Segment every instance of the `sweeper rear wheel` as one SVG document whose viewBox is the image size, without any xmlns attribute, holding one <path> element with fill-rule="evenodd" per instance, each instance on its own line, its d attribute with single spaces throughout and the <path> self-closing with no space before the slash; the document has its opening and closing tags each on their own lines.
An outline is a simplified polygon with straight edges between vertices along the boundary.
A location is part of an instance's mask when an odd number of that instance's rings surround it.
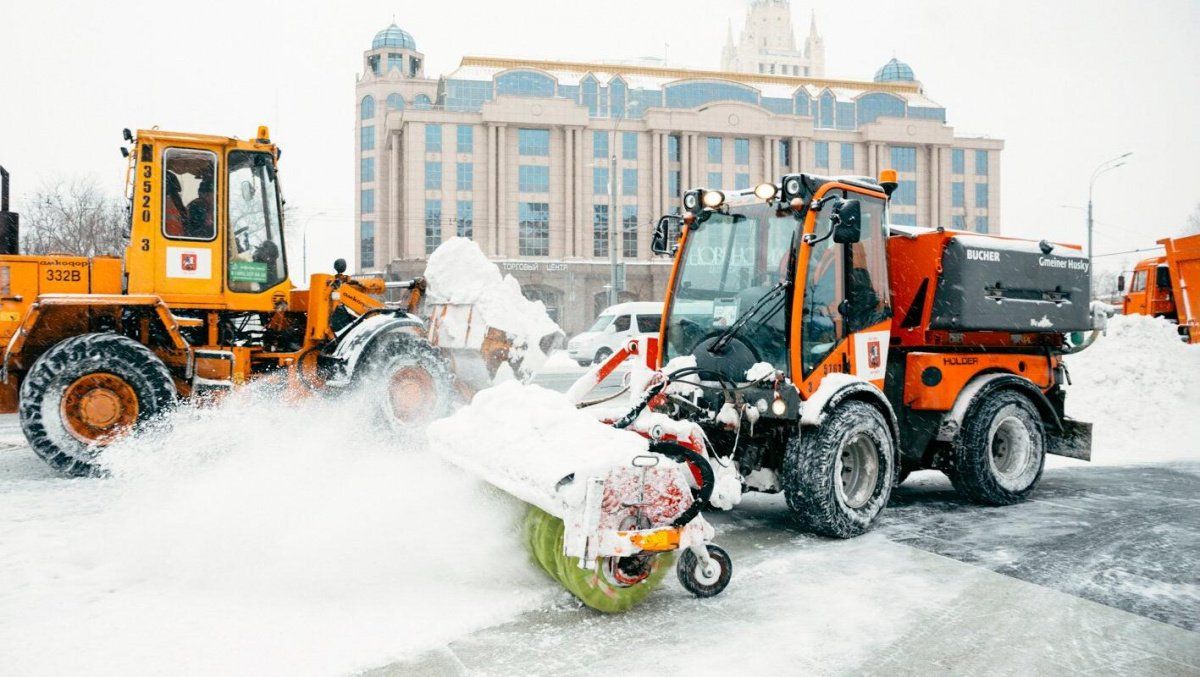
<svg viewBox="0 0 1200 677">
<path fill-rule="evenodd" d="M 706 569 L 691 549 L 684 550 L 677 563 L 677 576 L 682 586 L 688 591 L 700 598 L 711 597 L 721 593 L 729 584 L 732 573 L 732 562 L 728 553 L 718 546 L 708 543 L 707 548 L 708 554 L 712 561 L 712 566 Z"/>
<path fill-rule="evenodd" d="M 613 613 L 625 611 L 637 604 L 659 585 L 673 558 L 671 553 L 653 555 L 645 554 L 610 562 L 608 558 L 600 558 L 596 569 L 588 570 L 578 567 L 578 558 L 568 557 L 563 554 L 564 523 L 559 519 L 535 507 L 530 507 L 525 519 L 526 542 L 534 559 L 547 573 L 587 606 L 605 613 Z"/>
</svg>

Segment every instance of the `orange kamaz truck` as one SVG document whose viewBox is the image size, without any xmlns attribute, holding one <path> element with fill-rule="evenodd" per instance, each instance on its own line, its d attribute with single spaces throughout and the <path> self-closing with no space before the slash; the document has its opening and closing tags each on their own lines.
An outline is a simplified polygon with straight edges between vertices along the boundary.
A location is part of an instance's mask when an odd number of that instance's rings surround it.
<svg viewBox="0 0 1200 677">
<path fill-rule="evenodd" d="M 1157 243 L 1164 248 L 1164 255 L 1141 260 L 1135 267 L 1129 281 L 1124 274 L 1118 278 L 1118 291 L 1124 292 L 1122 313 L 1162 317 L 1177 323 L 1182 340 L 1193 344 L 1200 343 L 1200 234 L 1185 237 L 1160 239 Z"/>
</svg>

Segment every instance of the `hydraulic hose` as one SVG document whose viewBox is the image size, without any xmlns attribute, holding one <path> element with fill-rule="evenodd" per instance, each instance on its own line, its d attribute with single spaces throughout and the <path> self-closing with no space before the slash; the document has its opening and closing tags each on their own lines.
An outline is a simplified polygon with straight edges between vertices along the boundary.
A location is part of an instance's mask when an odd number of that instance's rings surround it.
<svg viewBox="0 0 1200 677">
<path fill-rule="evenodd" d="M 653 441 L 649 446 L 649 452 L 660 454 L 678 462 L 689 463 L 699 471 L 701 485 L 695 499 L 690 507 L 682 513 L 672 522 L 672 526 L 681 527 L 691 522 L 709 502 L 715 487 L 715 474 L 709 461 L 702 455 L 676 442 L 668 441 Z"/>
</svg>

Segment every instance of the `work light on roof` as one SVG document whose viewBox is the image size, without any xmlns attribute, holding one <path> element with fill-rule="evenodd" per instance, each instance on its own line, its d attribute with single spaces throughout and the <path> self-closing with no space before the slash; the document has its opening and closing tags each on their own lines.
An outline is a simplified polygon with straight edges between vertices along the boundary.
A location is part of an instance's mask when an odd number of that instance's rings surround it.
<svg viewBox="0 0 1200 677">
<path fill-rule="evenodd" d="M 769 201 L 775 197 L 777 191 L 776 186 L 772 183 L 763 182 L 757 185 L 754 191 L 755 196 L 764 201 Z"/>
<path fill-rule="evenodd" d="M 725 196 L 723 192 L 714 190 L 704 192 L 702 200 L 705 207 L 711 209 L 715 209 L 721 206 L 725 200 Z"/>
<path fill-rule="evenodd" d="M 700 191 L 687 191 L 683 197 L 683 205 L 685 210 L 690 211 L 696 211 L 700 206 Z"/>
</svg>

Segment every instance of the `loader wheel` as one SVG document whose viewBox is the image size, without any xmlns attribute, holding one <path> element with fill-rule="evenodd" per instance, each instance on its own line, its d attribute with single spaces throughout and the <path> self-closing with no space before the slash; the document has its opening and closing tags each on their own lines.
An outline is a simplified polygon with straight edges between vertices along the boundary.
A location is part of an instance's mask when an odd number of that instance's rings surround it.
<svg viewBox="0 0 1200 677">
<path fill-rule="evenodd" d="M 96 457 L 103 448 L 168 409 L 176 400 L 177 392 L 169 371 L 160 358 L 142 344 L 118 334 L 98 333 L 69 338 L 52 347 L 35 362 L 21 384 L 19 414 L 22 430 L 36 454 L 58 471 L 73 476 L 97 475 Z"/>
<path fill-rule="evenodd" d="M 420 337 L 401 333 L 388 333 L 373 340 L 362 357 L 361 378 L 365 387 L 377 389 L 381 419 L 394 429 L 402 430 L 420 426 L 449 414 L 454 398 L 453 378 L 449 367 L 439 352 Z"/>
<path fill-rule="evenodd" d="M 596 569 L 588 570 L 578 567 L 578 558 L 568 557 L 563 554 L 563 540 L 565 529 L 563 521 L 531 505 L 526 515 L 524 527 L 527 546 L 538 565 L 586 606 L 604 613 L 616 613 L 628 610 L 645 598 L 660 584 L 673 559 L 672 553 L 645 554 L 610 562 L 611 558 L 599 558 Z"/>
<path fill-rule="evenodd" d="M 895 476 L 895 454 L 887 420 L 879 410 L 865 402 L 849 401 L 842 404 L 818 426 L 804 428 L 789 441 L 785 456 L 782 481 L 787 502 L 800 526 L 818 534 L 838 538 L 854 537 L 869 530 L 889 500 Z"/>
<path fill-rule="evenodd" d="M 705 598 L 720 594 L 729 584 L 732 573 L 732 562 L 728 553 L 718 546 L 709 543 L 706 550 L 713 561 L 713 570 L 705 571 L 698 558 L 691 549 L 687 549 L 681 554 L 676 568 L 678 580 L 687 591 L 698 597 Z"/>
<path fill-rule="evenodd" d="M 945 471 L 957 491 L 971 501 L 986 505 L 1009 505 L 1023 500 L 1034 488 L 1042 473 L 1045 459 L 1045 435 L 1041 418 L 1029 398 L 1015 390 L 1001 390 L 972 405 L 964 420 L 962 428 L 952 445 L 950 467 Z"/>
</svg>

